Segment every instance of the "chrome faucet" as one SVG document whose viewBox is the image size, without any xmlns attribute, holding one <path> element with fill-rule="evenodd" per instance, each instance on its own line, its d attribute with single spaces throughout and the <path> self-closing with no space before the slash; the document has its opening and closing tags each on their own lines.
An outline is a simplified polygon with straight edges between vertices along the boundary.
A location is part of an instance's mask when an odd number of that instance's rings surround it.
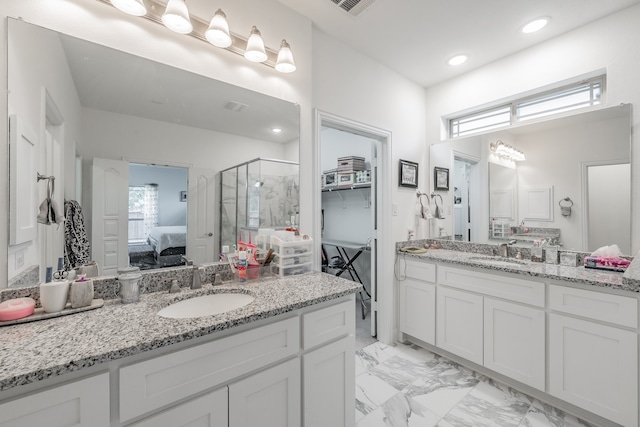
<svg viewBox="0 0 640 427">
<path fill-rule="evenodd" d="M 500 256 L 506 258 L 508 258 L 508 246 L 516 243 L 516 240 L 512 240 L 508 242 L 504 242 L 499 244 Z"/>
<path fill-rule="evenodd" d="M 185 255 L 183 255 L 182 254 L 181 259 L 185 264 L 185 266 L 189 266 L 193 265 L 193 260 L 189 258 Z"/>
<path fill-rule="evenodd" d="M 193 277 L 191 289 L 198 289 L 202 287 L 202 278 L 201 273 L 205 270 L 203 269 L 205 268 L 201 267 L 194 266 L 193 273 Z"/>
</svg>

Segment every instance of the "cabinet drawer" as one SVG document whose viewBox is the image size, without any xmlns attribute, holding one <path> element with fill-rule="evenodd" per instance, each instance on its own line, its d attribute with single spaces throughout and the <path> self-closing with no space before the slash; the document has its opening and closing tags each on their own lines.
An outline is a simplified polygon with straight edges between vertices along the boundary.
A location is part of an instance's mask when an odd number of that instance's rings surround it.
<svg viewBox="0 0 640 427">
<path fill-rule="evenodd" d="M 438 283 L 457 288 L 506 299 L 513 301 L 540 307 L 544 307 L 545 303 L 545 287 L 544 283 L 512 277 L 491 274 L 473 270 L 467 270 L 444 266 L 438 266 Z"/>
<path fill-rule="evenodd" d="M 350 297 L 347 301 L 325 308 L 308 313 L 303 314 L 303 348 L 307 349 L 342 336 L 355 333 L 355 304 L 354 297 Z"/>
<path fill-rule="evenodd" d="M 109 404 L 109 376 L 107 372 L 96 376 L 81 380 L 40 392 L 0 405 L 0 426 L 57 426 L 108 427 L 110 415 Z"/>
<path fill-rule="evenodd" d="M 297 353 L 300 347 L 299 338 L 299 318 L 292 318 L 244 332 L 129 366 L 120 369 L 120 420 L 125 421 L 194 394 L 225 383 L 239 376 Z"/>
<path fill-rule="evenodd" d="M 213 427 L 228 426 L 228 390 L 226 386 L 215 391 L 172 408 L 133 424 L 132 427 L 155 427 L 165 425 L 176 427 L 189 427 L 194 426 Z"/>
<path fill-rule="evenodd" d="M 550 293 L 550 308 L 554 310 L 566 313 L 586 317 L 595 320 L 603 321 L 634 328 L 638 328 L 638 300 L 634 298 L 554 285 L 551 285 L 549 289 Z"/>
<path fill-rule="evenodd" d="M 415 279 L 433 283 L 437 282 L 436 281 L 436 265 L 434 264 L 424 262 L 414 261 L 407 260 L 405 264 L 405 273 L 406 277 L 414 278 Z"/>
</svg>

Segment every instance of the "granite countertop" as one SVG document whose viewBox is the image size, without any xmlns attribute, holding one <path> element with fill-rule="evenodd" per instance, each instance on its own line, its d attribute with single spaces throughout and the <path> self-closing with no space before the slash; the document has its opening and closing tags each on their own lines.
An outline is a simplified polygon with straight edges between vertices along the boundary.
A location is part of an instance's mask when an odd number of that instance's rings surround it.
<svg viewBox="0 0 640 427">
<path fill-rule="evenodd" d="M 170 294 L 165 291 L 141 295 L 139 303 L 122 304 L 117 300 L 105 301 L 104 307 L 85 312 L 17 325 L 0 327 L 0 391 L 35 382 L 74 371 L 231 328 L 355 293 L 361 288 L 361 284 L 323 273 L 312 273 L 307 275 L 244 283 L 230 282 L 215 286 L 208 284 L 197 290 L 183 289 L 180 293 Z M 170 319 L 157 316 L 159 310 L 173 302 L 191 297 L 226 291 L 248 293 L 256 297 L 253 302 L 241 308 L 217 315 L 188 319 Z"/>
<path fill-rule="evenodd" d="M 442 249 L 429 249 L 423 254 L 413 254 L 402 252 L 397 252 L 408 259 L 429 260 L 459 265 L 484 268 L 489 270 L 520 274 L 526 276 L 547 279 L 551 279 L 580 284 L 596 286 L 633 292 L 640 292 L 640 260 L 635 260 L 624 274 L 620 272 L 610 272 L 602 270 L 584 268 L 583 266 L 574 267 L 508 258 L 507 263 L 501 261 L 499 257 L 470 252 Z M 494 259 L 499 262 L 493 265 L 489 262 L 482 259 Z"/>
</svg>

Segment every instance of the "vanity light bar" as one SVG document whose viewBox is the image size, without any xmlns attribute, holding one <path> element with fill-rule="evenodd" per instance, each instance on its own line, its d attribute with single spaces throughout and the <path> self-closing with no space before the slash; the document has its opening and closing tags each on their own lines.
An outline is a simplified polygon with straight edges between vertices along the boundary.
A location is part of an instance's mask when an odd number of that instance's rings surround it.
<svg viewBox="0 0 640 427">
<path fill-rule="evenodd" d="M 525 157 L 524 153 L 520 150 L 507 144 L 500 140 L 490 144 L 490 150 L 499 156 L 504 157 L 511 160 L 518 161 L 524 161 Z"/>
<path fill-rule="evenodd" d="M 146 6 L 146 14 L 139 16 L 165 26 L 162 20 L 162 16 L 166 9 L 167 5 L 155 0 L 136 0 Z M 193 30 L 186 35 L 192 36 L 213 46 L 205 37 L 205 33 L 209 27 L 209 22 L 204 21 L 199 18 L 189 15 Z M 231 41 L 231 45 L 222 48 L 244 57 L 248 39 L 231 32 L 230 31 Z M 261 63 L 282 72 L 290 72 L 295 70 L 295 66 L 284 69 L 288 71 L 281 71 L 283 68 L 277 66 L 278 56 L 278 52 L 265 46 L 265 50 L 267 58 Z M 99 1 L 115 7 L 110 0 L 97 0 Z M 283 39 L 284 44 L 289 47 Z M 292 57 L 290 62 L 294 63 Z"/>
</svg>

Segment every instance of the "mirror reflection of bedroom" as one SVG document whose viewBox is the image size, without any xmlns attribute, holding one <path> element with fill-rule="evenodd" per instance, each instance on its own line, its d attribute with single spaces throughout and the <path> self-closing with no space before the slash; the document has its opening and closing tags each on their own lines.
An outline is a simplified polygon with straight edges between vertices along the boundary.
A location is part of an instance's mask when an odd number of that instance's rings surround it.
<svg viewBox="0 0 640 427">
<path fill-rule="evenodd" d="M 183 257 L 186 253 L 186 242 L 188 169 L 182 167 L 164 166 L 130 163 L 129 168 L 128 240 L 129 265 L 138 267 L 143 270 L 180 265 L 184 263 Z"/>
</svg>

